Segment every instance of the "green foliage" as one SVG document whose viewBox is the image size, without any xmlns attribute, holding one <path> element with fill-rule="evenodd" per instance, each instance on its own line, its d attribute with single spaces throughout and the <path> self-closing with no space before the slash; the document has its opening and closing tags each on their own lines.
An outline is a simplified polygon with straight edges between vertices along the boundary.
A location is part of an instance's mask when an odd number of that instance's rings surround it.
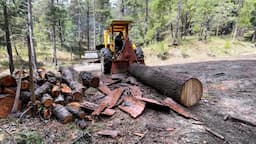
<svg viewBox="0 0 256 144">
<path fill-rule="evenodd" d="M 43 140 L 42 139 L 36 132 L 32 131 L 23 131 L 19 133 L 18 134 L 18 135 L 16 139 L 17 143 L 21 143 L 32 144 L 43 144 Z"/>
<path fill-rule="evenodd" d="M 250 22 L 255 28 L 256 26 L 256 1 L 254 4 L 254 7 L 250 14 Z"/>
</svg>

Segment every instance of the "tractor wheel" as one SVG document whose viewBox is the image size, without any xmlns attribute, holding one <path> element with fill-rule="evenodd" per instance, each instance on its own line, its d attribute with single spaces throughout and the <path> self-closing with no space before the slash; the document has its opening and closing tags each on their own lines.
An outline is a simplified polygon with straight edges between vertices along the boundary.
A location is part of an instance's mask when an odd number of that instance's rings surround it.
<svg viewBox="0 0 256 144">
<path fill-rule="evenodd" d="M 103 64 L 104 70 L 104 74 L 110 74 L 111 73 L 112 59 L 112 55 L 109 49 L 107 48 L 102 48 L 101 51 L 103 58 Z"/>
</svg>

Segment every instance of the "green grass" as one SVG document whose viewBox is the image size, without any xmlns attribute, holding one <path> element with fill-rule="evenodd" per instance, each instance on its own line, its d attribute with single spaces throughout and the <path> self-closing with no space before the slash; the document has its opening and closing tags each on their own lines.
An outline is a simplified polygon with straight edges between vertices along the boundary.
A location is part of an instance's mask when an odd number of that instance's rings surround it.
<svg viewBox="0 0 256 144">
<path fill-rule="evenodd" d="M 37 43 L 36 48 L 37 59 L 38 61 L 40 66 L 43 65 L 43 66 L 53 70 L 54 68 L 54 66 L 52 64 L 52 50 L 51 43 Z M 14 46 L 13 47 L 13 56 L 14 64 L 15 68 L 19 68 L 21 64 L 25 65 L 25 67 L 28 67 L 29 66 L 28 61 L 28 51 L 27 46 L 21 43 L 16 43 L 16 47 L 18 52 L 22 59 L 22 61 L 19 59 L 15 51 Z M 61 46 L 57 45 L 57 51 L 58 63 L 62 65 L 66 65 L 70 64 L 75 63 L 75 60 L 71 61 L 70 54 L 69 52 L 64 49 L 59 50 L 61 49 L 58 48 Z M 0 60 L 1 58 L 0 65 L 0 71 L 5 70 L 3 69 L 8 69 L 9 59 L 8 61 L 8 56 L 7 52 L 6 47 L 2 46 L 0 46 Z M 77 56 L 73 56 L 73 60 L 75 58 L 77 58 Z"/>
<path fill-rule="evenodd" d="M 240 41 L 236 40 L 234 41 L 228 36 L 222 37 L 211 37 L 206 41 L 198 41 L 197 37 L 193 36 L 189 36 L 182 40 L 182 44 L 176 47 L 168 47 L 168 45 L 170 45 L 171 40 L 167 40 L 160 42 L 156 42 L 152 44 L 145 47 L 144 49 L 146 56 L 150 56 L 155 55 L 161 53 L 167 52 L 171 55 L 178 56 L 176 57 L 187 55 L 185 56 L 192 57 L 197 57 L 200 55 L 210 56 L 209 55 L 218 57 L 227 56 L 236 56 L 240 55 L 244 53 L 251 53 L 255 52 L 255 48 L 252 47 L 253 43 L 245 41 Z"/>
</svg>

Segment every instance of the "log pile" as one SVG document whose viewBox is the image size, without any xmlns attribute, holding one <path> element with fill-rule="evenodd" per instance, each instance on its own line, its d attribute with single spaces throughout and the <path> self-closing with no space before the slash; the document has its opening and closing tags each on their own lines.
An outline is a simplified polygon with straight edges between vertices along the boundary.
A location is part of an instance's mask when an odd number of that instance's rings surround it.
<svg viewBox="0 0 256 144">
<path fill-rule="evenodd" d="M 195 104 L 199 99 L 195 102 L 186 100 L 183 102 L 182 100 L 187 98 L 191 91 L 186 92 L 185 96 L 178 97 L 183 94 L 182 89 L 188 90 L 187 89 L 186 85 L 191 86 L 190 79 L 177 80 L 176 78 L 177 83 L 172 83 L 177 90 L 171 87 L 165 94 L 171 94 L 174 90 L 177 94 L 172 97 L 177 103 L 168 98 L 164 100 L 160 101 L 156 99 L 147 98 L 145 94 L 134 77 L 114 79 L 103 76 L 99 77 L 91 73 L 85 71 L 79 72 L 70 67 L 59 67 L 59 73 L 53 73 L 42 68 L 38 69 L 38 77 L 34 77 L 33 80 L 35 85 L 35 89 L 34 93 L 38 104 L 40 105 L 38 111 L 41 118 L 48 119 L 55 118 L 64 124 L 71 122 L 75 119 L 79 119 L 82 123 L 86 120 L 92 120 L 102 115 L 105 116 L 113 116 L 118 109 L 128 114 L 133 118 L 139 117 L 147 107 L 153 107 L 160 110 L 172 110 L 177 113 L 186 118 L 197 119 L 185 110 L 187 109 L 178 104 L 179 103 L 185 106 L 190 106 Z M 0 118 L 8 116 L 11 111 L 14 102 L 17 86 L 18 77 L 9 75 L 0 78 Z M 29 87 L 29 78 L 26 73 L 22 73 L 22 77 L 20 85 L 20 100 L 19 110 L 22 111 L 26 110 L 31 104 L 30 99 L 31 97 Z M 136 68 L 141 71 L 141 68 L 136 66 L 131 66 L 130 72 L 147 84 L 148 80 L 145 78 L 137 76 Z M 154 83 L 158 83 L 153 78 L 152 77 Z M 191 83 L 194 84 L 193 78 Z M 161 86 L 166 87 L 163 83 Z M 160 88 L 156 87 L 156 89 L 161 90 Z M 169 82 L 166 86 L 170 86 Z M 192 98 L 195 98 L 192 93 Z M 199 88 L 201 86 L 199 82 Z M 83 124 L 84 127 L 87 124 Z M 197 96 L 197 91 L 195 93 Z"/>
</svg>

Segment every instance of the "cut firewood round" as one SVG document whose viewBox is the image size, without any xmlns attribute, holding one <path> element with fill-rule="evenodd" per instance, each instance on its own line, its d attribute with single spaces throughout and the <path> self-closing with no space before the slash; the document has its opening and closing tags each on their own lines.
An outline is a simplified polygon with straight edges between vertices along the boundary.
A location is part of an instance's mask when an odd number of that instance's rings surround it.
<svg viewBox="0 0 256 144">
<path fill-rule="evenodd" d="M 83 85 L 87 87 L 91 87 L 90 86 L 95 88 L 99 86 L 99 81 L 100 81 L 99 77 L 95 76 L 91 73 L 90 72 L 82 71 L 81 73 L 80 71 L 79 78 L 82 82 Z"/>
<path fill-rule="evenodd" d="M 185 106 L 192 106 L 194 105 L 201 99 L 203 91 L 203 87 L 201 82 L 196 78 L 191 77 L 191 76 L 164 70 L 156 68 L 149 67 L 141 64 L 134 64 L 130 65 L 129 70 L 130 74 L 131 74 L 137 78 L 142 82 L 156 89 L 165 96 L 173 98 L 176 101 Z"/>
<path fill-rule="evenodd" d="M 17 86 L 16 80 L 13 76 L 9 75 L 5 75 L 7 76 L 0 77 L 0 85 L 4 87 L 10 87 Z"/>
<path fill-rule="evenodd" d="M 53 101 L 52 97 L 48 94 L 44 94 L 41 99 L 41 103 L 46 107 L 50 107 L 53 103 Z"/>
<path fill-rule="evenodd" d="M 71 122 L 73 119 L 73 117 L 71 113 L 63 106 L 59 104 L 53 104 L 53 113 L 56 117 L 56 118 L 62 122 L 64 124 Z"/>
<path fill-rule="evenodd" d="M 29 90 L 29 81 L 27 80 L 22 80 L 21 83 L 21 90 Z"/>
<path fill-rule="evenodd" d="M 191 106 L 195 104 L 200 100 L 202 96 L 202 92 L 203 90 L 201 82 L 197 79 L 195 78 L 191 78 L 185 82 L 182 87 L 180 97 L 180 101 L 186 106 Z"/>
</svg>

